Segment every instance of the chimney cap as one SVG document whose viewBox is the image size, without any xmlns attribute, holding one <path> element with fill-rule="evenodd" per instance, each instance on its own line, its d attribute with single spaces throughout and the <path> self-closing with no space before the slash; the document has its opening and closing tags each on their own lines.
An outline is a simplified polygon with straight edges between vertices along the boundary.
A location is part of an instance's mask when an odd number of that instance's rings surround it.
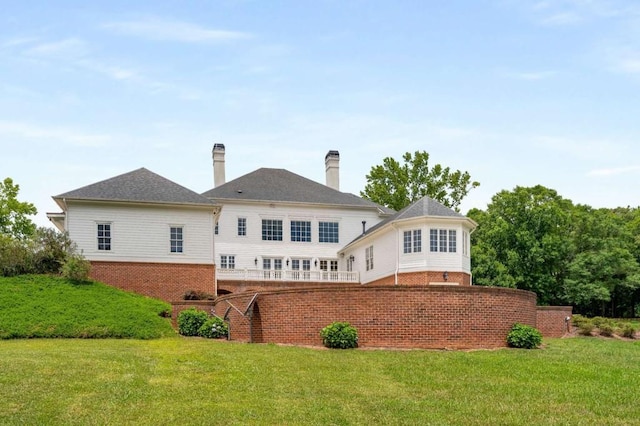
<svg viewBox="0 0 640 426">
<path fill-rule="evenodd" d="M 326 154 L 325 159 L 326 160 L 331 157 L 339 157 L 339 151 L 335 150 L 331 150 Z"/>
<path fill-rule="evenodd" d="M 220 143 L 215 143 L 213 147 L 213 150 L 220 150 L 224 151 L 225 149 L 225 148 L 224 144 Z"/>
</svg>

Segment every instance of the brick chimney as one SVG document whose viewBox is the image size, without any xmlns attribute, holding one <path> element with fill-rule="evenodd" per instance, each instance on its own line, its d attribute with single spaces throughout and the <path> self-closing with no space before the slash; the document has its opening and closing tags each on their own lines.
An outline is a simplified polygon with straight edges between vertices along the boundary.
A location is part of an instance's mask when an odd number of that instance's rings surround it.
<svg viewBox="0 0 640 426">
<path fill-rule="evenodd" d="M 214 187 L 217 187 L 225 183 L 225 148 L 224 144 L 220 144 L 216 143 L 213 147 L 212 152 L 213 163 L 214 179 Z"/>
<path fill-rule="evenodd" d="M 338 150 L 330 150 L 327 154 L 325 158 L 326 174 L 326 185 L 329 187 L 339 191 L 340 190 L 339 179 L 339 164 L 340 158 Z"/>
</svg>

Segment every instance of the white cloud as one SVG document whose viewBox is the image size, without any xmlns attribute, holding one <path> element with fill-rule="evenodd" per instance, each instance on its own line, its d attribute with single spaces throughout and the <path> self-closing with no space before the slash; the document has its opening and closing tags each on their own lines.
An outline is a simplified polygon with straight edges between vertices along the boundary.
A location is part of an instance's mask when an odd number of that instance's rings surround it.
<svg viewBox="0 0 640 426">
<path fill-rule="evenodd" d="M 54 141 L 69 145 L 91 147 L 103 146 L 109 143 L 113 139 L 107 135 L 85 133 L 77 130 L 61 127 L 46 127 L 30 123 L 6 121 L 0 121 L 0 135 L 5 135 L 11 137 L 17 137 L 30 140 Z"/>
<path fill-rule="evenodd" d="M 59 41 L 39 44 L 29 48 L 24 52 L 30 56 L 64 58 L 80 57 L 86 55 L 88 52 L 88 47 L 85 42 L 76 38 L 70 38 Z"/>
<path fill-rule="evenodd" d="M 612 168 L 598 169 L 592 170 L 586 175 L 591 176 L 611 176 L 625 174 L 640 171 L 640 166 L 629 166 L 625 167 Z"/>
<path fill-rule="evenodd" d="M 129 21 L 115 22 L 104 24 L 103 28 L 122 34 L 133 35 L 152 40 L 165 41 L 174 41 L 192 43 L 211 43 L 232 41 L 242 39 L 246 39 L 251 37 L 250 33 L 215 29 L 208 29 L 192 23 L 177 21 L 171 21 L 154 18 L 135 21 Z"/>
</svg>

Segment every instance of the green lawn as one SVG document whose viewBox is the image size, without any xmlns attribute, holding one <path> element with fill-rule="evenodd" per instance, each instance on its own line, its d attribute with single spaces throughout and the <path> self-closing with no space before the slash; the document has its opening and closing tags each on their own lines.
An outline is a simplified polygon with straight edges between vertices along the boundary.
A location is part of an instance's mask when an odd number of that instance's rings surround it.
<svg viewBox="0 0 640 426">
<path fill-rule="evenodd" d="M 175 335 L 168 318 L 163 318 L 158 315 L 164 311 L 169 312 L 171 308 L 168 303 L 126 292 L 96 282 L 76 283 L 63 278 L 43 275 L 25 275 L 14 277 L 0 277 L 0 339 L 43 337 L 82 337 L 87 338 L 102 337 L 147 339 Z"/>
<path fill-rule="evenodd" d="M 0 341 L 0 424 L 138 424 L 161 425 L 186 424 L 382 424 L 543 425 L 547 424 L 622 425 L 640 424 L 640 342 L 579 338 L 545 340 L 545 349 L 460 352 L 431 351 L 331 350 L 235 343 L 194 338 L 171 337 L 154 340 L 115 340 L 40 339 Z"/>
</svg>

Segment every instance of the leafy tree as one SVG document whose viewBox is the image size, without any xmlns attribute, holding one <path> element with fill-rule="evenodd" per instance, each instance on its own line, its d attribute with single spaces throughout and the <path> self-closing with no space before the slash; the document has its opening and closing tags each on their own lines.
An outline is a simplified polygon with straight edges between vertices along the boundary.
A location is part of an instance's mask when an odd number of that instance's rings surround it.
<svg viewBox="0 0 640 426">
<path fill-rule="evenodd" d="M 19 185 L 13 183 L 12 179 L 7 177 L 0 184 L 0 234 L 5 234 L 20 239 L 33 234 L 36 230 L 36 226 L 28 216 L 37 214 L 37 208 L 31 203 L 18 201 Z"/>
<path fill-rule="evenodd" d="M 462 200 L 468 193 L 472 189 L 480 185 L 477 181 L 472 181 L 468 172 L 463 172 L 459 170 L 451 171 L 449 167 L 444 167 L 439 164 L 429 167 L 429 154 L 425 151 L 417 151 L 412 155 L 409 151 L 403 155 L 403 164 L 390 157 L 385 158 L 382 165 L 374 166 L 366 177 L 368 183 L 360 194 L 364 198 L 396 210 L 400 210 L 410 204 L 425 196 L 428 196 L 457 211 Z"/>
<path fill-rule="evenodd" d="M 492 197 L 492 201 L 485 212 L 475 209 L 467 215 L 479 223 L 478 229 L 472 234 L 472 265 L 475 283 L 482 285 L 507 286 L 537 292 L 539 304 L 557 304 L 563 300 L 563 283 L 572 246 L 569 236 L 570 215 L 572 203 L 558 195 L 554 190 L 539 185 L 534 187 L 517 187 L 512 191 L 502 191 Z"/>
</svg>

